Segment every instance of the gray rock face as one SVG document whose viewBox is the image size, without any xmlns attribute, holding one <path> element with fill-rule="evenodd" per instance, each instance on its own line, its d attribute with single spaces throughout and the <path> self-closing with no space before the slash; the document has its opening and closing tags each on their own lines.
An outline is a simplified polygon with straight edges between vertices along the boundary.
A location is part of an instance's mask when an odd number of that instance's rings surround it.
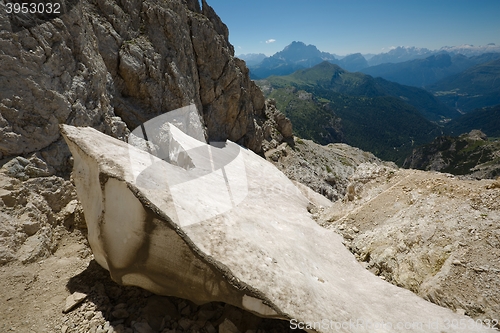
<svg viewBox="0 0 500 333">
<path fill-rule="evenodd" d="M 50 256 L 57 247 L 57 240 L 63 225 L 69 227 L 77 224 L 84 225 L 83 214 L 79 212 L 79 206 L 76 199 L 76 192 L 71 182 L 55 176 L 33 178 L 20 180 L 9 176 L 0 170 L 0 265 L 16 260 L 23 263 L 30 263 Z"/>
<path fill-rule="evenodd" d="M 95 46 L 95 37 L 89 21 L 82 6 L 75 6 L 68 14 L 31 29 L 13 32 L 8 24 L 3 26 L 0 32 L 0 40 L 2 44 L 0 86 L 0 152 L 4 155 L 14 155 L 30 153 L 47 147 L 59 139 L 58 123 L 69 123 L 80 126 L 86 125 L 93 126 L 110 134 L 114 132 L 117 137 L 124 137 L 123 127 L 113 114 L 111 88 L 106 68 Z M 9 22 L 6 12 L 1 10 L 0 21 Z"/>
<path fill-rule="evenodd" d="M 248 70 L 243 61 L 234 58 L 233 48 L 228 41 L 228 30 L 210 6 L 204 1 L 202 10 L 196 0 L 140 1 L 95 0 L 78 2 L 66 7 L 68 11 L 63 15 L 28 29 L 11 26 L 5 10 L 0 11 L 0 137 L 0 157 L 25 154 L 43 150 L 48 165 L 56 168 L 65 164 L 69 155 L 67 151 L 61 151 L 58 125 L 62 123 L 78 126 L 90 126 L 124 141 L 128 134 L 128 129 L 168 111 L 193 104 L 200 110 L 209 140 L 229 139 L 244 145 L 255 151 L 260 151 L 262 139 L 261 126 L 264 120 L 264 99 L 260 91 L 248 77 Z"/>
<path fill-rule="evenodd" d="M 171 164 L 143 151 L 89 128 L 63 127 L 63 134 L 74 156 L 74 178 L 78 194 L 84 208 L 90 244 L 97 262 L 110 271 L 112 278 L 119 283 L 139 286 L 159 294 L 183 297 L 198 303 L 222 301 L 263 316 L 292 320 L 299 325 L 326 320 L 328 324 L 314 326 L 318 332 L 373 332 L 372 324 L 384 322 L 384 332 L 396 332 L 398 323 L 420 323 L 409 328 L 408 332 L 453 332 L 453 328 L 446 328 L 447 321 L 468 319 L 449 310 L 427 302 L 408 291 L 389 284 L 364 269 L 341 243 L 340 236 L 317 225 L 308 212 L 309 202 L 284 175 L 268 162 L 248 150 L 241 150 L 230 141 L 220 148 L 211 147 L 186 135 L 172 125 L 164 124 L 177 144 L 175 154 L 185 156 L 184 163 Z M 358 324 L 353 327 L 347 324 L 357 320 Z M 470 330 L 482 331 L 479 326 Z"/>
</svg>

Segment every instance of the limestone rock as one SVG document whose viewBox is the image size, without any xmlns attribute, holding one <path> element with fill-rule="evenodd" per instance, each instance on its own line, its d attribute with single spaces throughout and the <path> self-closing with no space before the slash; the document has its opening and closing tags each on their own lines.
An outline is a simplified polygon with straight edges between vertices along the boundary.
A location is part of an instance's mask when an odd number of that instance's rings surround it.
<svg viewBox="0 0 500 333">
<path fill-rule="evenodd" d="M 83 293 L 79 292 L 74 292 L 73 294 L 69 295 L 66 299 L 65 305 L 62 313 L 66 313 L 70 311 L 83 302 L 87 297 L 87 295 Z"/>
<path fill-rule="evenodd" d="M 230 140 L 240 143 L 257 152 L 261 149 L 265 105 L 261 91 L 250 79 L 244 62 L 234 57 L 234 50 L 228 39 L 228 29 L 209 5 L 204 0 L 202 8 L 197 0 L 144 1 L 140 0 L 120 1 L 115 0 L 77 1 L 64 0 L 65 15 L 22 27 L 23 21 L 12 23 L 4 10 L 0 12 L 0 43 L 2 47 L 0 60 L 0 158 L 41 152 L 40 159 L 47 164 L 47 168 L 12 165 L 10 169 L 22 179 L 63 172 L 69 167 L 69 152 L 62 148 L 58 125 L 63 123 L 78 126 L 90 126 L 122 140 L 126 140 L 130 129 L 163 113 L 193 104 L 200 111 L 209 140 Z"/>
<path fill-rule="evenodd" d="M 31 217 L 27 214 L 25 213 L 20 217 L 20 221 L 22 225 L 23 230 L 28 236 L 32 236 L 33 235 L 39 230 L 40 230 L 40 224 L 38 220 Z"/>
<path fill-rule="evenodd" d="M 51 254 L 53 249 L 52 246 L 52 231 L 46 227 L 42 232 L 29 237 L 27 239 L 21 247 L 19 251 L 16 255 L 21 262 L 25 264 L 41 259 L 46 258 Z"/>
<path fill-rule="evenodd" d="M 115 281 L 128 285 L 137 285 L 159 294 L 178 296 L 200 303 L 223 301 L 260 315 L 311 323 L 323 318 L 339 323 L 362 319 L 364 323 L 383 322 L 437 323 L 438 327 L 412 328 L 409 332 L 451 332 L 455 330 L 443 328 L 446 321 L 467 319 L 448 310 L 427 302 L 408 291 L 389 284 L 365 270 L 344 247 L 339 236 L 318 226 L 307 211 L 309 202 L 281 172 L 251 151 L 242 149 L 229 141 L 217 148 L 191 138 L 170 124 L 164 124 L 177 144 L 178 152 L 191 162 L 175 165 L 90 128 L 63 127 L 62 131 L 74 157 L 74 179 L 88 225 L 88 236 L 96 261 L 108 270 Z M 317 331 L 372 332 L 371 327 L 360 325 L 353 329 L 321 326 Z M 387 332 L 398 331 L 388 327 Z"/>
<path fill-rule="evenodd" d="M 352 201 L 337 201 L 323 211 L 319 220 L 321 224 L 338 231 L 344 238 L 346 245 L 369 270 L 390 282 L 406 288 L 435 303 L 453 309 L 464 309 L 467 314 L 477 320 L 495 319 L 500 311 L 500 261 L 500 233 L 497 228 L 500 217 L 500 189 L 492 187 L 494 180 L 468 181 L 459 179 L 446 174 L 413 170 L 384 168 L 373 164 L 362 164 L 351 177 L 350 188 L 355 189 Z"/>
<path fill-rule="evenodd" d="M 310 140 L 305 140 L 295 137 L 293 141 L 289 141 L 279 144 L 274 140 L 274 145 L 265 141 L 267 149 L 265 153 L 266 158 L 291 179 L 303 184 L 332 201 L 344 198 L 351 177 L 360 165 L 364 163 L 372 163 L 377 166 L 387 165 L 391 167 L 395 167 L 394 163 L 384 162 L 377 158 L 372 154 L 344 144 L 330 144 L 326 146 L 319 145 Z"/>
<path fill-rule="evenodd" d="M 276 104 L 274 100 L 268 100 L 266 103 L 266 116 L 272 119 L 276 124 L 276 129 L 281 133 L 284 138 L 291 138 L 293 135 L 292 125 L 290 120 L 282 113 L 276 108 Z"/>
<path fill-rule="evenodd" d="M 52 254 L 57 247 L 58 242 L 57 231 L 59 221 L 69 227 L 77 218 L 78 213 L 75 188 L 70 181 L 54 176 L 30 178 L 24 181 L 8 176 L 5 172 L 0 172 L 0 265 L 8 262 L 17 260 L 23 263 L 31 263 L 46 258 Z"/>
<path fill-rule="evenodd" d="M 44 161 L 34 154 L 29 160 L 20 156 L 12 159 L 8 162 L 2 167 L 7 175 L 23 180 L 26 180 L 30 178 L 51 176 L 51 173 L 47 165 Z"/>
<path fill-rule="evenodd" d="M 1 28 L 0 37 L 2 44 L 0 88 L 0 150 L 4 156 L 24 154 L 37 151 L 48 146 L 59 139 L 58 123 L 67 123 L 96 126 L 104 131 L 114 123 L 110 92 L 107 85 L 107 74 L 102 59 L 96 49 L 95 38 L 83 5 L 76 5 L 67 14 L 31 28 L 17 31 L 8 25 Z M 6 13 L 1 11 L 0 20 L 9 22 Z"/>
</svg>

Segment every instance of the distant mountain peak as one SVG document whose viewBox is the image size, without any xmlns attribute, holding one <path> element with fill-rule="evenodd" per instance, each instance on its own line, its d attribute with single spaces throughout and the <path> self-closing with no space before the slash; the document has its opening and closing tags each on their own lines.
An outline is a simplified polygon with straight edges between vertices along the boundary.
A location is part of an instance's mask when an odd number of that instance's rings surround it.
<svg viewBox="0 0 500 333">
<path fill-rule="evenodd" d="M 284 50 L 291 49 L 289 48 L 306 47 L 311 46 L 317 49 L 316 46 L 312 45 L 311 44 L 307 45 L 303 42 L 299 41 L 292 41 L 292 43 L 285 47 Z"/>
<path fill-rule="evenodd" d="M 311 44 L 307 45 L 303 42 L 299 41 L 294 41 L 282 50 L 263 60 L 260 64 L 249 67 L 251 72 L 252 78 L 265 78 L 271 75 L 285 75 L 290 74 L 297 70 L 312 67 L 324 61 L 326 61 L 337 64 L 350 71 L 357 71 L 368 66 L 366 59 L 359 53 L 349 55 L 341 59 L 337 59 L 336 56 L 330 53 L 320 51 L 316 46 Z"/>
<path fill-rule="evenodd" d="M 261 53 L 258 54 L 254 53 L 249 53 L 247 54 L 241 54 L 237 56 L 239 58 L 245 61 L 247 65 L 247 66 L 251 66 L 256 65 L 263 61 L 267 56 L 265 54 Z"/>
<path fill-rule="evenodd" d="M 328 54 L 324 52 L 319 51 L 317 47 L 311 44 L 307 45 L 300 41 L 293 41 L 292 43 L 285 47 L 282 51 L 275 53 L 272 57 L 294 62 L 300 62 L 306 59 L 317 58 L 323 59 L 326 55 L 327 58 L 334 58 L 333 55 Z"/>
</svg>

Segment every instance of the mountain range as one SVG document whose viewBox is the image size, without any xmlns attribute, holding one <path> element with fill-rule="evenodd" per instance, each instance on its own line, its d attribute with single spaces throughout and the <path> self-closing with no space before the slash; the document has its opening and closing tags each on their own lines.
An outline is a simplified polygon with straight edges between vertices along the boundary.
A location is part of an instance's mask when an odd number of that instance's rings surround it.
<svg viewBox="0 0 500 333">
<path fill-rule="evenodd" d="M 442 52 L 437 54 L 433 54 L 425 58 L 419 59 L 415 59 L 397 63 L 385 63 L 361 69 L 361 72 L 376 77 L 382 77 L 387 80 L 402 84 L 420 87 L 424 87 L 435 83 L 451 75 L 459 73 L 471 67 L 497 59 L 500 59 L 500 53 L 487 53 L 468 57 L 462 54 L 451 54 L 446 52 Z"/>
<path fill-rule="evenodd" d="M 253 66 L 257 65 L 263 61 L 263 60 L 268 57 L 265 54 L 261 53 L 255 54 L 257 53 L 251 53 L 247 54 L 242 54 L 238 56 L 238 57 L 246 62 L 247 66 Z"/>
<path fill-rule="evenodd" d="M 298 42 L 294 41 L 289 45 L 279 52 L 270 57 L 263 59 L 260 63 L 256 64 L 253 60 L 256 56 L 255 54 L 241 55 L 243 60 L 249 59 L 250 63 L 247 64 L 250 70 L 251 78 L 255 79 L 266 78 L 272 75 L 288 75 L 298 70 L 312 67 L 324 61 L 328 61 L 331 63 L 336 64 L 350 71 L 356 71 L 368 66 L 367 60 L 359 53 L 353 54 L 343 57 L 318 50 L 316 46 L 312 45 L 307 45 L 302 42 Z"/>
<path fill-rule="evenodd" d="M 294 41 L 282 50 L 258 63 L 255 59 L 261 59 L 263 55 L 252 54 L 240 55 L 239 57 L 246 61 L 253 79 L 262 79 L 274 75 L 288 75 L 297 70 L 311 67 L 323 61 L 328 61 L 350 71 L 362 71 L 368 74 L 379 75 L 387 79 L 410 85 L 421 86 L 432 83 L 448 75 L 457 73 L 479 63 L 481 59 L 477 57 L 487 53 L 493 53 L 500 54 L 500 46 L 493 44 L 482 46 L 465 45 L 456 47 L 444 47 L 438 50 L 430 50 L 425 48 L 409 47 L 395 47 L 388 52 L 375 55 L 363 55 L 359 53 L 348 55 L 344 57 L 318 50 L 316 46 Z M 399 75 L 400 79 L 394 79 L 394 73 L 402 70 L 411 71 L 418 71 L 423 66 L 434 68 L 436 64 L 438 69 L 430 71 L 426 69 L 419 79 L 406 80 L 400 78 L 405 74 Z M 377 68 L 371 69 L 371 67 L 383 64 L 395 64 L 418 60 L 422 61 L 394 67 L 387 65 Z M 450 65 L 446 65 L 448 61 L 441 55 L 448 55 L 451 59 L 452 67 L 441 71 L 440 67 L 450 67 Z M 473 59 L 468 60 L 471 56 Z"/>
</svg>

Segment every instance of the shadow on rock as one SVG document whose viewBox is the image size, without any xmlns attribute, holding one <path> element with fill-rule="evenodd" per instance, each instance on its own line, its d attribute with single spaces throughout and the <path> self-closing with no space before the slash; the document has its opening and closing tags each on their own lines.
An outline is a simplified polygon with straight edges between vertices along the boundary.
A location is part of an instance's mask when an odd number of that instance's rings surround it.
<svg viewBox="0 0 500 333">
<path fill-rule="evenodd" d="M 75 304 L 74 310 L 68 310 L 65 326 L 67 333 L 76 332 L 115 333 L 150 333 L 203 332 L 210 333 L 223 332 L 227 333 L 248 332 L 271 332 L 275 333 L 290 332 L 303 332 L 299 330 L 292 330 L 288 321 L 261 318 L 243 310 L 222 302 L 213 302 L 202 305 L 197 305 L 187 300 L 180 298 L 156 295 L 137 287 L 121 286 L 112 281 L 108 272 L 99 265 L 96 261 L 92 260 L 86 270 L 70 279 L 67 285 L 68 290 L 73 294 L 83 293 L 87 296 L 81 304 Z"/>
</svg>

